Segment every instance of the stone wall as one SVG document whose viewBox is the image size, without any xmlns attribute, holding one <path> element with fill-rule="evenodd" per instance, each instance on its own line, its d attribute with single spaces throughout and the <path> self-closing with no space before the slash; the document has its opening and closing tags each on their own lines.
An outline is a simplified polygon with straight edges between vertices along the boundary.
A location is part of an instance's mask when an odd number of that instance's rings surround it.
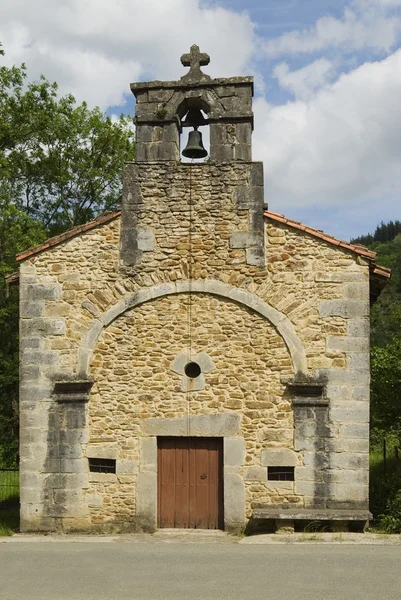
<svg viewBox="0 0 401 600">
<path fill-rule="evenodd" d="M 290 227 L 271 222 L 264 222 L 265 247 L 264 266 L 252 265 L 247 257 L 247 248 L 231 243 L 236 233 L 249 231 L 249 209 L 236 205 L 235 186 L 249 186 L 249 168 L 234 172 L 227 166 L 237 185 L 217 192 L 209 187 L 210 196 L 204 198 L 201 180 L 194 221 L 192 279 L 196 341 L 195 351 L 205 350 L 217 368 L 205 376 L 205 389 L 191 393 L 188 404 L 177 373 L 171 370 L 171 360 L 186 347 L 188 295 L 170 292 L 188 281 L 188 230 L 185 238 L 185 213 L 174 214 L 174 195 L 166 204 L 169 220 L 162 218 L 163 199 L 155 200 L 149 188 L 149 205 L 139 214 L 144 228 L 151 229 L 153 243 L 142 249 L 133 275 L 130 266 L 119 267 L 120 219 L 112 221 L 26 260 L 21 266 L 21 493 L 23 530 L 91 529 L 110 519 L 134 523 L 137 480 L 141 473 L 140 445 L 144 435 L 141 425 L 148 417 L 170 419 L 188 409 L 199 414 L 235 414 L 240 416 L 240 429 L 230 439 L 245 438 L 246 451 L 242 465 L 236 464 L 233 474 L 245 482 L 248 517 L 254 504 L 264 504 L 367 508 L 369 372 L 369 266 L 348 251 L 333 246 Z M 301 348 L 304 354 L 309 376 L 325 383 L 325 406 L 293 406 L 296 397 L 285 384 L 294 375 Z M 91 358 L 91 369 L 78 375 L 95 378 L 88 405 L 85 396 L 74 402 L 61 401 L 54 393 L 55 381 L 77 379 L 79 358 L 84 350 Z M 105 450 L 105 444 L 117 459 L 117 475 L 104 476 L 88 473 L 87 456 Z M 265 477 L 268 464 L 292 460 L 297 480 L 272 487 Z M 129 312 L 123 311 L 138 293 L 145 299 Z M 138 389 L 133 393 L 130 382 L 133 372 Z M 151 299 L 155 286 L 159 286 L 159 299 Z M 233 292 L 226 300 L 220 285 Z M 257 379 L 253 374 L 250 363 L 257 364 Z M 178 227 L 168 235 L 167 223 Z M 215 202 L 215 222 L 209 220 Z M 198 293 L 206 288 L 220 293 Z M 164 299 L 161 289 L 171 294 Z M 270 454 L 280 450 L 291 454 Z"/>
</svg>

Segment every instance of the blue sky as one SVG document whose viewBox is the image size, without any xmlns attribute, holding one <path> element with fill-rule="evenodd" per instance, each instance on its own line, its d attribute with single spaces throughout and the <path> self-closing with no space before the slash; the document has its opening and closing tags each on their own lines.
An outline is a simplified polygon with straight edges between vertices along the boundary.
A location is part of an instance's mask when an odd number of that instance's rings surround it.
<svg viewBox="0 0 401 600">
<path fill-rule="evenodd" d="M 194 42 L 211 55 L 211 63 L 206 70 L 213 76 L 255 75 L 255 99 L 254 159 L 264 161 L 266 199 L 271 209 L 346 239 L 372 231 L 380 221 L 401 218 L 401 0 L 116 0 L 35 0 L 3 0 L 0 6 L 0 38 L 6 51 L 6 64 L 25 62 L 31 79 L 42 73 L 58 82 L 62 93 L 72 92 L 79 101 L 85 100 L 110 114 L 133 113 L 134 104 L 128 88 L 131 81 L 178 78 L 184 73 L 178 57 Z"/>
</svg>

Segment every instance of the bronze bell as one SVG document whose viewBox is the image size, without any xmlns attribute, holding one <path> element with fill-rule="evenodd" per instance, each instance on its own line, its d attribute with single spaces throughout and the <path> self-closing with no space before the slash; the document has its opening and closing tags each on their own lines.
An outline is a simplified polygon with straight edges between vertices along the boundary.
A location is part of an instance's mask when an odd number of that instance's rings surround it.
<svg viewBox="0 0 401 600">
<path fill-rule="evenodd" d="M 182 152 L 183 156 L 193 159 L 198 159 L 206 157 L 208 154 L 202 143 L 202 135 L 195 126 L 194 130 L 189 133 L 187 146 L 185 148 Z"/>
</svg>

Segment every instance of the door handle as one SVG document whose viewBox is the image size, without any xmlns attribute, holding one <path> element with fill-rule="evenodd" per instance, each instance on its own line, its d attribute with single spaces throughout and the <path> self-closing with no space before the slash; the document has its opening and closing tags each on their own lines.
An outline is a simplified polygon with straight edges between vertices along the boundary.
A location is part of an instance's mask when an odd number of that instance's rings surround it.
<svg viewBox="0 0 401 600">
<path fill-rule="evenodd" d="M 203 474 L 199 477 L 202 479 L 206 479 L 207 477 L 207 475 L 205 474 Z"/>
</svg>

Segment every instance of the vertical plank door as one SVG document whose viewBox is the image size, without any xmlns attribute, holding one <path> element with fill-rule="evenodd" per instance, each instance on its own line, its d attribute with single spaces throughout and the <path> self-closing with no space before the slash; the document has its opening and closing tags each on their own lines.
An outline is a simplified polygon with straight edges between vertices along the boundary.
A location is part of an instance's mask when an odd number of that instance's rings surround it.
<svg viewBox="0 0 401 600">
<path fill-rule="evenodd" d="M 179 528 L 216 529 L 223 528 L 223 444 L 221 438 L 207 438 L 164 437 L 158 439 L 158 528 Z"/>
</svg>

